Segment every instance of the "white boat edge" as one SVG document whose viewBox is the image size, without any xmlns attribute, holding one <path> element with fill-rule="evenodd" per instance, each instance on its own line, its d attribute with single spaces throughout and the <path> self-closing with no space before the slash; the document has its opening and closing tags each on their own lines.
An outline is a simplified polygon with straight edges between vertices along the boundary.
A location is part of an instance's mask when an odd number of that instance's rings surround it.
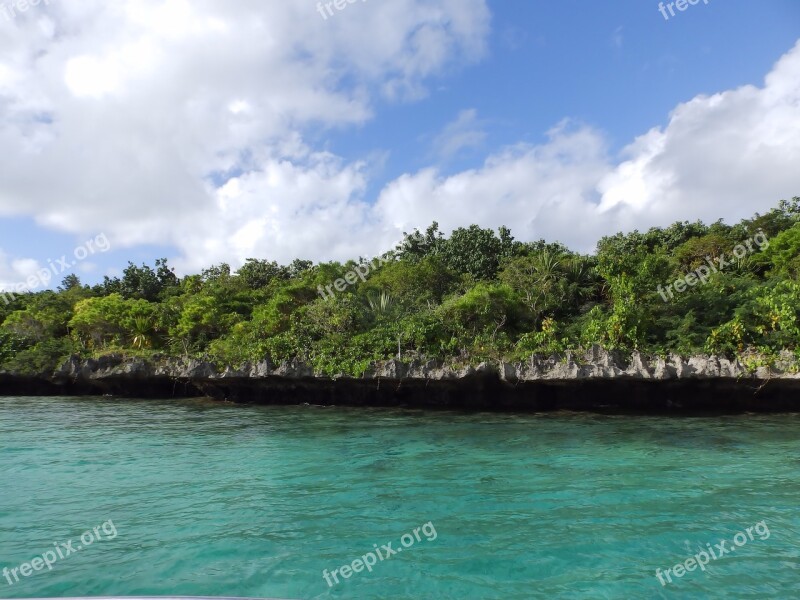
<svg viewBox="0 0 800 600">
<path fill-rule="evenodd" d="M 23 600 L 282 600 L 274 598 L 242 597 L 214 596 L 85 596 L 83 597 L 64 597 L 42 598 L 26 598 Z"/>
</svg>

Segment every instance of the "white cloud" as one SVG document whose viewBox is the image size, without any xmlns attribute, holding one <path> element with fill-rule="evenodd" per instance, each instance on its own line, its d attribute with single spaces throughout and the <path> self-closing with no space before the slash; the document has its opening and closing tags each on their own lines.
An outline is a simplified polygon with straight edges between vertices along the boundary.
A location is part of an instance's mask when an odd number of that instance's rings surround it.
<svg viewBox="0 0 800 600">
<path fill-rule="evenodd" d="M 376 209 L 384 220 L 399 227 L 423 226 L 436 219 L 445 231 L 473 223 L 494 227 L 507 224 L 518 239 L 530 240 L 542 237 L 565 242 L 576 249 L 591 250 L 599 237 L 623 230 L 669 224 L 677 220 L 736 221 L 772 207 L 781 199 L 800 194 L 800 42 L 770 72 L 763 87 L 747 86 L 708 97 L 701 95 L 675 108 L 665 128 L 655 128 L 638 138 L 623 151 L 623 161 L 618 164 L 607 154 L 602 134 L 586 126 L 567 126 L 563 123 L 550 132 L 550 139 L 542 146 L 517 148 L 490 157 L 482 168 L 443 178 L 434 168 L 398 178 L 384 189 Z"/>
<path fill-rule="evenodd" d="M 246 257 L 338 259 L 377 253 L 396 241 L 401 231 L 439 221 L 445 230 L 462 225 L 510 226 L 518 239 L 555 238 L 587 251 L 605 233 L 693 218 L 737 220 L 800 191 L 800 45 L 785 55 L 760 87 L 749 86 L 679 104 L 665 127 L 653 129 L 632 142 L 621 159 L 610 156 L 599 129 L 566 121 L 553 128 L 545 144 L 514 146 L 492 154 L 480 168 L 449 175 L 431 167 L 397 177 L 380 190 L 374 203 L 365 195 L 381 151 L 350 162 L 310 143 L 328 128 L 353 128 L 372 120 L 378 101 L 408 102 L 424 97 L 432 77 L 480 58 L 485 53 L 490 16 L 484 0 L 397 0 L 359 4 L 323 21 L 314 2 L 127 0 L 111 3 L 65 0 L 29 11 L 7 26 L 0 44 L 0 215 L 34 216 L 41 225 L 68 233 L 93 234 L 105 231 L 116 250 L 145 243 L 176 246 L 181 271 L 194 271 L 223 260 L 238 266 Z M 443 157 L 480 143 L 485 135 L 474 111 L 465 111 L 434 143 Z M 18 271 L 0 260 L 0 280 Z"/>
<path fill-rule="evenodd" d="M 699 96 L 677 107 L 672 113 L 667 127 L 654 129 L 639 138 L 625 150 L 626 160 L 600 182 L 599 188 L 602 193 L 601 213 L 611 210 L 627 213 L 630 220 L 643 226 L 679 219 L 701 219 L 712 221 L 721 218 L 734 221 L 775 205 L 778 200 L 800 194 L 800 53 L 800 42 L 778 62 L 766 79 L 764 87 L 748 86 L 710 96 Z"/>
<path fill-rule="evenodd" d="M 579 245 L 593 239 L 602 228 L 590 213 L 597 213 L 590 200 L 595 194 L 594 189 L 599 179 L 610 170 L 602 134 L 592 129 L 565 121 L 549 132 L 547 143 L 537 146 L 520 145 L 490 157 L 481 168 L 443 178 L 436 169 L 427 169 L 417 174 L 400 177 L 384 189 L 375 209 L 382 220 L 402 230 L 425 225 L 436 220 L 445 231 L 475 223 L 485 227 L 509 226 L 517 239 L 560 239 Z"/>
<path fill-rule="evenodd" d="M 29 277 L 33 277 L 38 283 L 40 280 L 38 274 L 41 269 L 40 265 L 36 260 L 28 258 L 14 258 L 10 257 L 0 249 L 0 292 L 5 291 L 20 292 L 29 289 L 35 289 L 39 284 L 30 288 L 27 283 Z"/>
<path fill-rule="evenodd" d="M 487 137 L 484 124 L 477 119 L 477 111 L 473 109 L 468 109 L 460 112 L 456 119 L 446 125 L 443 129 L 433 140 L 432 145 L 435 155 L 442 160 L 447 160 L 466 150 L 475 149 L 481 146 Z"/>
<path fill-rule="evenodd" d="M 27 14 L 9 25 L 11 36 L 0 43 L 0 147 L 5 157 L 0 166 L 0 215 L 34 216 L 40 225 L 71 233 L 106 231 L 117 248 L 147 243 L 178 246 L 186 268 L 268 252 L 274 258 L 351 252 L 355 246 L 343 238 L 365 224 L 363 163 L 345 164 L 337 157 L 306 147 L 303 138 L 309 128 L 347 127 L 367 122 L 381 93 L 402 101 L 424 94 L 427 79 L 445 69 L 477 59 L 485 50 L 489 15 L 484 0 L 397 0 L 389 5 L 370 2 L 323 22 L 312 3 L 241 0 L 234 2 L 129 0 L 115 3 L 63 1 Z"/>
</svg>

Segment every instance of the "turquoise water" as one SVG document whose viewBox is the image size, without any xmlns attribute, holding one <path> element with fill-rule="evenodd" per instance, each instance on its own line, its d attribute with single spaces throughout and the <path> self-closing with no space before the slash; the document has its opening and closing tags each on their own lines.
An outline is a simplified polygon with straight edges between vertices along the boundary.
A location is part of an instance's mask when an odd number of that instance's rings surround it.
<svg viewBox="0 0 800 600">
<path fill-rule="evenodd" d="M 0 398 L 0 567 L 13 568 L 73 539 L 75 548 L 86 530 L 93 543 L 10 585 L 0 577 L 0 597 L 116 595 L 227 595 L 290 598 L 571 598 L 800 598 L 800 417 L 783 415 L 675 419 L 564 414 L 502 415 L 306 407 L 240 407 L 200 400 L 173 402 L 96 398 Z M 762 521 L 769 530 L 729 554 L 662 587 L 654 575 L 725 539 Z M 322 575 L 388 543 L 402 549 L 401 536 L 428 523 L 427 532 L 399 553 L 330 587 Z"/>
</svg>

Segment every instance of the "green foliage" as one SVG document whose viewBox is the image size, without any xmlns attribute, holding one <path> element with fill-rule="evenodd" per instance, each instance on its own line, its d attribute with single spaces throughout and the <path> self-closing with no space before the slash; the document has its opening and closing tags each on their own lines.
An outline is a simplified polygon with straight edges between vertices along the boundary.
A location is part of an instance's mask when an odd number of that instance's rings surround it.
<svg viewBox="0 0 800 600">
<path fill-rule="evenodd" d="M 75 339 L 82 347 L 92 350 L 105 350 L 113 348 L 123 348 L 129 345 L 144 347 L 143 336 L 148 334 L 158 312 L 158 305 L 144 300 L 124 299 L 118 292 L 105 297 L 97 297 L 81 300 L 75 305 L 74 314 L 68 325 Z M 147 332 L 142 331 L 143 323 L 148 323 Z"/>
<path fill-rule="evenodd" d="M 144 263 L 140 268 L 130 262 L 124 271 L 122 279 L 105 277 L 102 285 L 96 287 L 96 292 L 105 295 L 116 293 L 127 299 L 142 299 L 152 302 L 156 301 L 162 297 L 175 293 L 180 285 L 180 281 L 169 266 L 166 258 L 156 259 L 155 270 Z M 62 286 L 74 284 L 65 279 Z"/>
<path fill-rule="evenodd" d="M 58 289 L 61 291 L 66 291 L 81 287 L 81 283 L 79 277 L 74 274 L 69 274 L 63 279 L 61 284 Z"/>
<path fill-rule="evenodd" d="M 795 197 L 790 200 L 781 200 L 776 208 L 774 208 L 764 215 L 757 214 L 751 219 L 743 220 L 740 226 L 745 233 L 740 238 L 750 237 L 760 230 L 763 230 L 770 240 L 779 234 L 779 233 L 792 227 L 800 221 L 800 197 Z"/>
<path fill-rule="evenodd" d="M 438 256 L 427 256 L 414 262 L 404 259 L 388 263 L 372 274 L 359 290 L 365 297 L 380 295 L 383 291 L 391 295 L 399 306 L 411 310 L 441 303 L 445 296 L 455 291 L 459 280 L 457 274 L 448 268 Z"/>
<path fill-rule="evenodd" d="M 481 282 L 462 295 L 450 298 L 437 309 L 436 314 L 441 321 L 443 334 L 459 347 L 459 355 L 464 358 L 472 356 L 486 357 L 491 353 L 486 350 L 497 344 L 507 345 L 508 338 L 528 329 L 531 321 L 520 297 L 507 284 Z"/>
<path fill-rule="evenodd" d="M 362 375 L 373 361 L 388 360 L 397 354 L 397 337 L 395 328 L 385 324 L 374 329 L 351 337 L 340 334 L 327 337 L 319 343 L 309 355 L 309 361 L 316 371 L 330 376 L 342 374 L 358 377 Z"/>
<path fill-rule="evenodd" d="M 438 256 L 446 267 L 457 273 L 470 274 L 475 280 L 489 280 L 494 278 L 498 270 L 501 260 L 512 255 L 517 247 L 509 229 L 505 227 L 500 227 L 497 234 L 490 229 L 483 229 L 476 225 L 465 228 L 457 228 L 447 239 L 438 230 L 438 225 L 435 221 L 426 231 L 424 235 L 416 231 L 411 234 L 407 233 L 397 252 L 397 257 L 415 264 L 427 257 Z"/>
<path fill-rule="evenodd" d="M 404 239 L 396 250 L 396 254 L 399 259 L 415 264 L 427 257 L 435 255 L 439 247 L 443 241 L 443 234 L 438 231 L 438 222 L 433 222 L 426 230 L 425 235 L 416 230 L 410 234 L 404 231 Z"/>
<path fill-rule="evenodd" d="M 32 346 L 26 340 L 6 330 L 0 330 L 0 365 L 5 365 L 18 354 Z"/>
<path fill-rule="evenodd" d="M 770 266 L 770 275 L 789 277 L 797 281 L 800 277 L 800 224 L 795 224 L 794 226 L 781 232 L 769 241 L 769 246 L 762 250 L 761 255 L 757 257 L 759 264 Z"/>
<path fill-rule="evenodd" d="M 423 232 L 408 233 L 400 245 L 383 255 L 384 261 L 371 263 L 363 280 L 350 281 L 344 291 L 331 291 L 332 284 L 365 261 L 314 263 L 297 259 L 287 266 L 251 257 L 234 273 L 225 262 L 179 279 L 163 258 L 152 267 L 129 263 L 121 278 L 109 278 L 90 288 L 73 275 L 66 276 L 57 290 L 8 296 L 0 305 L 0 365 L 25 374 L 50 370 L 71 353 L 119 352 L 209 357 L 221 363 L 235 365 L 268 357 L 277 362 L 299 358 L 325 374 L 360 376 L 372 361 L 394 358 L 427 360 L 432 358 L 464 364 L 487 360 L 521 360 L 533 353 L 556 354 L 600 344 L 608 348 L 635 349 L 659 354 L 709 352 L 761 357 L 769 362 L 785 349 L 800 357 L 800 198 L 792 198 L 766 213 L 733 225 L 680 222 L 667 227 L 617 234 L 600 239 L 595 256 L 578 255 L 561 244 L 543 241 L 520 243 L 503 226 L 496 232 L 473 225 L 443 236 L 435 222 Z M 670 298 L 663 290 L 712 258 L 724 254 L 762 230 L 770 244 Z"/>
<path fill-rule="evenodd" d="M 556 354 L 560 354 L 573 347 L 567 337 L 560 335 L 561 326 L 556 321 L 547 316 L 541 323 L 541 329 L 538 331 L 524 334 L 520 337 L 515 346 L 514 358 L 518 360 L 523 360 L 532 354 L 551 355 Z"/>
<path fill-rule="evenodd" d="M 255 290 L 266 286 L 276 278 L 289 278 L 290 274 L 288 269 L 280 266 L 275 261 L 269 262 L 265 260 L 260 260 L 252 258 L 248 258 L 245 263 L 237 272 L 237 274 L 248 288 Z"/>
<path fill-rule="evenodd" d="M 730 239 L 726 236 L 718 233 L 710 233 L 700 237 L 691 238 L 674 250 L 674 255 L 679 265 L 680 270 L 687 272 L 694 270 L 702 264 L 706 264 L 707 257 L 716 258 L 730 253 L 733 246 Z"/>
<path fill-rule="evenodd" d="M 21 348 L 10 356 L 6 355 L 6 349 L 5 344 L 2 351 L 3 357 L 2 368 L 15 373 L 32 376 L 51 373 L 61 365 L 65 359 L 76 352 L 77 348 L 69 338 L 51 338 L 30 346 Z"/>
<path fill-rule="evenodd" d="M 534 322 L 538 323 L 545 315 L 553 316 L 558 315 L 565 316 L 577 313 L 583 304 L 598 294 L 599 288 L 592 259 L 549 247 L 524 255 L 511 258 L 505 261 L 498 279 L 509 286 L 520 296 L 532 315 Z"/>
<path fill-rule="evenodd" d="M 230 303 L 220 301 L 220 297 L 207 293 L 201 293 L 190 297 L 183 302 L 177 321 L 170 329 L 169 334 L 173 340 L 178 340 L 185 351 L 201 352 L 211 340 L 218 338 L 228 333 L 234 325 L 242 320 L 243 316 L 231 308 Z"/>
<path fill-rule="evenodd" d="M 14 311 L 7 315 L 0 329 L 13 335 L 20 339 L 32 344 L 67 335 L 67 324 L 72 314 L 72 306 L 66 293 L 58 294 L 48 291 L 32 295 L 27 299 L 25 308 Z"/>
<path fill-rule="evenodd" d="M 393 297 L 385 291 L 381 291 L 380 295 L 373 295 L 367 297 L 369 308 L 370 310 L 375 317 L 384 317 L 391 313 L 394 303 Z"/>
<path fill-rule="evenodd" d="M 755 287 L 748 291 L 744 303 L 736 309 L 734 318 L 713 329 L 705 345 L 708 351 L 732 354 L 743 351 L 746 347 L 760 347 L 775 352 L 782 350 L 794 350 L 800 347 L 800 286 L 797 282 L 785 280 L 772 280 L 766 285 Z"/>
<path fill-rule="evenodd" d="M 459 273 L 466 273 L 478 280 L 490 280 L 496 276 L 501 259 L 512 255 L 513 245 L 513 238 L 507 228 L 501 226 L 498 237 L 491 229 L 483 229 L 474 224 L 467 228 L 459 228 L 453 231 L 449 239 L 441 240 L 437 248 L 437 254 L 449 268 Z"/>
</svg>

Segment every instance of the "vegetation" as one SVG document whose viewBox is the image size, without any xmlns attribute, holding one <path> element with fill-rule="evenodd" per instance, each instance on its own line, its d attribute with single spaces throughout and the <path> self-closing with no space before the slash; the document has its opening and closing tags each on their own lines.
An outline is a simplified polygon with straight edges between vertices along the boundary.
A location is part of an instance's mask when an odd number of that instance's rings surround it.
<svg viewBox="0 0 800 600">
<path fill-rule="evenodd" d="M 368 276 L 325 299 L 317 292 L 357 266 L 359 262 L 315 264 L 298 259 L 288 266 L 251 258 L 235 273 L 226 263 L 180 279 L 162 258 L 152 267 L 129 264 L 121 278 L 107 278 L 96 286 L 83 286 L 75 275 L 68 276 L 57 290 L 22 295 L 0 307 L 0 361 L 3 369 L 31 373 L 52 369 L 68 355 L 94 356 L 107 353 L 201 357 L 232 365 L 269 356 L 274 362 L 298 358 L 327 373 L 361 374 L 370 362 L 399 356 L 404 360 L 437 358 L 458 363 L 522 359 L 532 354 L 582 350 L 592 344 L 656 354 L 689 353 L 751 354 L 769 358 L 786 349 L 800 356 L 800 198 L 795 198 L 735 225 L 680 222 L 667 227 L 601 238 L 594 255 L 580 255 L 557 243 L 516 241 L 506 227 L 496 232 L 473 225 L 443 236 L 434 222 L 426 231 L 406 234 L 402 244 L 383 255 L 387 262 Z M 710 275 L 706 284 L 695 285 L 666 302 L 657 290 L 725 253 L 761 232 L 770 244 Z"/>
</svg>

